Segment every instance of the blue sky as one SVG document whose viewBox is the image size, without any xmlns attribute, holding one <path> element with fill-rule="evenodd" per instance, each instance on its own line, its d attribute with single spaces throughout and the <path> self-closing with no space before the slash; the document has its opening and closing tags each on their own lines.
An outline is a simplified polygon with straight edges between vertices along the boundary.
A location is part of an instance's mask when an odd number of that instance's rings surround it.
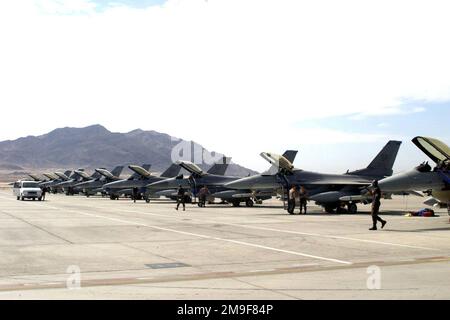
<svg viewBox="0 0 450 320">
<path fill-rule="evenodd" d="M 423 161 L 430 160 L 411 143 L 411 139 L 419 135 L 439 138 L 450 145 L 450 102 L 433 103 L 417 102 L 404 106 L 412 108 L 420 105 L 425 111 L 392 115 L 370 116 L 360 118 L 349 115 L 312 120 L 299 121 L 295 125 L 305 129 L 326 128 L 355 135 L 355 139 L 359 134 L 373 134 L 387 137 L 375 142 L 359 142 L 337 143 L 315 145 L 310 143 L 303 143 L 299 136 L 299 146 L 300 152 L 295 164 L 298 167 L 311 170 L 321 170 L 331 172 L 343 172 L 349 170 L 364 168 L 389 139 L 403 141 L 395 167 L 395 172 L 407 170 Z M 316 164 L 320 162 L 320 168 Z"/>
<path fill-rule="evenodd" d="M 419 105 L 426 110 L 422 112 L 416 112 L 394 115 L 367 116 L 360 119 L 351 115 L 327 118 L 316 120 L 301 121 L 297 123 L 298 126 L 306 128 L 320 126 L 354 133 L 358 133 L 389 134 L 393 136 L 399 136 L 422 135 L 426 134 L 446 138 L 450 138 L 450 101 L 448 102 L 435 103 L 419 102 L 404 105 L 405 109 L 417 107 L 415 106 Z"/>
</svg>

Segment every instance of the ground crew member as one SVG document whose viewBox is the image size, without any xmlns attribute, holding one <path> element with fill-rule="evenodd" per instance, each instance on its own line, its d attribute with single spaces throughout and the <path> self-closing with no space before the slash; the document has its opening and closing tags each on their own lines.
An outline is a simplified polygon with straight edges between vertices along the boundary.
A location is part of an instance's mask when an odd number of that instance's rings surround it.
<svg viewBox="0 0 450 320">
<path fill-rule="evenodd" d="M 42 201 L 46 201 L 45 200 L 47 189 L 48 188 L 44 187 L 42 189 Z"/>
<path fill-rule="evenodd" d="M 135 204 L 138 197 L 138 188 L 136 187 L 134 187 L 132 191 L 133 195 L 133 200 Z"/>
<path fill-rule="evenodd" d="M 294 214 L 296 203 L 295 203 L 297 195 L 297 188 L 294 184 L 289 191 L 288 200 L 288 210 L 289 214 Z"/>
<path fill-rule="evenodd" d="M 301 185 L 299 194 L 300 198 L 300 214 L 302 214 L 304 208 L 304 214 L 307 214 L 307 207 L 308 193 L 304 186 L 302 186 Z"/>
<path fill-rule="evenodd" d="M 205 207 L 206 205 L 206 201 L 207 197 L 210 193 L 209 190 L 206 185 L 202 187 L 199 192 L 199 206 L 201 207 Z"/>
<path fill-rule="evenodd" d="M 176 210 L 178 210 L 181 203 L 183 206 L 183 211 L 185 211 L 185 203 L 186 197 L 185 193 L 187 192 L 185 190 L 180 184 L 177 193 L 177 203 Z"/>
<path fill-rule="evenodd" d="M 376 179 L 372 184 L 372 191 L 371 189 L 372 197 L 372 213 L 373 227 L 368 230 L 372 230 L 371 231 L 377 230 L 377 222 L 381 222 L 381 228 L 383 229 L 385 226 L 387 222 L 379 217 L 379 211 L 381 204 L 381 198 L 382 194 L 377 181 Z"/>
</svg>

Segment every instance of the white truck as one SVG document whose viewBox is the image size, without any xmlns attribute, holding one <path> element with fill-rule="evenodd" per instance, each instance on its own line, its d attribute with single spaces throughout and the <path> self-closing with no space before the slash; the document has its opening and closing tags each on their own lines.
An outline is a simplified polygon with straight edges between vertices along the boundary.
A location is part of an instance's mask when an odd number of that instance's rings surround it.
<svg viewBox="0 0 450 320">
<path fill-rule="evenodd" d="M 13 192 L 15 197 L 16 195 L 17 200 L 21 200 L 23 201 L 26 199 L 30 199 L 34 200 L 38 199 L 40 202 L 42 199 L 42 191 L 37 182 L 31 181 L 18 181 L 14 183 Z"/>
</svg>

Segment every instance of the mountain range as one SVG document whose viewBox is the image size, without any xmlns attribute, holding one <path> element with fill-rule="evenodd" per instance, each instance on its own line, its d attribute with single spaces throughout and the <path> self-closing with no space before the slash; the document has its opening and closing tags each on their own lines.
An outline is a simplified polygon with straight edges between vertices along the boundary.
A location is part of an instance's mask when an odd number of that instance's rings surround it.
<svg viewBox="0 0 450 320">
<path fill-rule="evenodd" d="M 117 165 L 140 164 L 147 163 L 152 164 L 152 171 L 161 172 L 167 168 L 172 162 L 171 156 L 173 148 L 181 142 L 191 147 L 191 155 L 196 154 L 196 157 L 192 156 L 190 161 L 197 160 L 203 149 L 208 156 L 219 157 L 220 153 L 210 152 L 197 143 L 176 139 L 167 134 L 151 131 L 146 131 L 139 129 L 126 133 L 112 132 L 99 124 L 81 128 L 60 128 L 39 136 L 32 136 L 0 142 L 0 167 L 4 170 L 11 169 L 16 170 L 24 168 L 35 171 L 51 168 L 72 169 L 77 168 L 94 169 L 100 167 L 111 168 Z M 246 176 L 257 172 L 236 164 L 232 163 L 227 170 L 227 175 Z M 205 170 L 209 169 L 210 165 L 200 165 Z"/>
</svg>

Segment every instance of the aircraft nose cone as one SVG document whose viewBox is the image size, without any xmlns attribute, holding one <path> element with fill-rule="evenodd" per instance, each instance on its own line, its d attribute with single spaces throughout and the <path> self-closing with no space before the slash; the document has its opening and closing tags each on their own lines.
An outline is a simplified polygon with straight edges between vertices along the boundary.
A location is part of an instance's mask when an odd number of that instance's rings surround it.
<svg viewBox="0 0 450 320">
<path fill-rule="evenodd" d="M 420 174 L 413 170 L 395 175 L 390 177 L 388 177 L 379 181 L 379 186 L 382 191 L 387 192 L 394 192 L 409 191 L 412 186 L 412 182 L 417 179 L 415 178 Z"/>
<path fill-rule="evenodd" d="M 412 170 L 407 172 L 395 175 L 391 177 L 381 180 L 379 184 L 381 190 L 387 192 L 415 191 L 420 191 L 432 189 L 437 189 L 444 188 L 445 185 L 441 177 L 435 172 L 420 172 L 416 170 Z"/>
</svg>

